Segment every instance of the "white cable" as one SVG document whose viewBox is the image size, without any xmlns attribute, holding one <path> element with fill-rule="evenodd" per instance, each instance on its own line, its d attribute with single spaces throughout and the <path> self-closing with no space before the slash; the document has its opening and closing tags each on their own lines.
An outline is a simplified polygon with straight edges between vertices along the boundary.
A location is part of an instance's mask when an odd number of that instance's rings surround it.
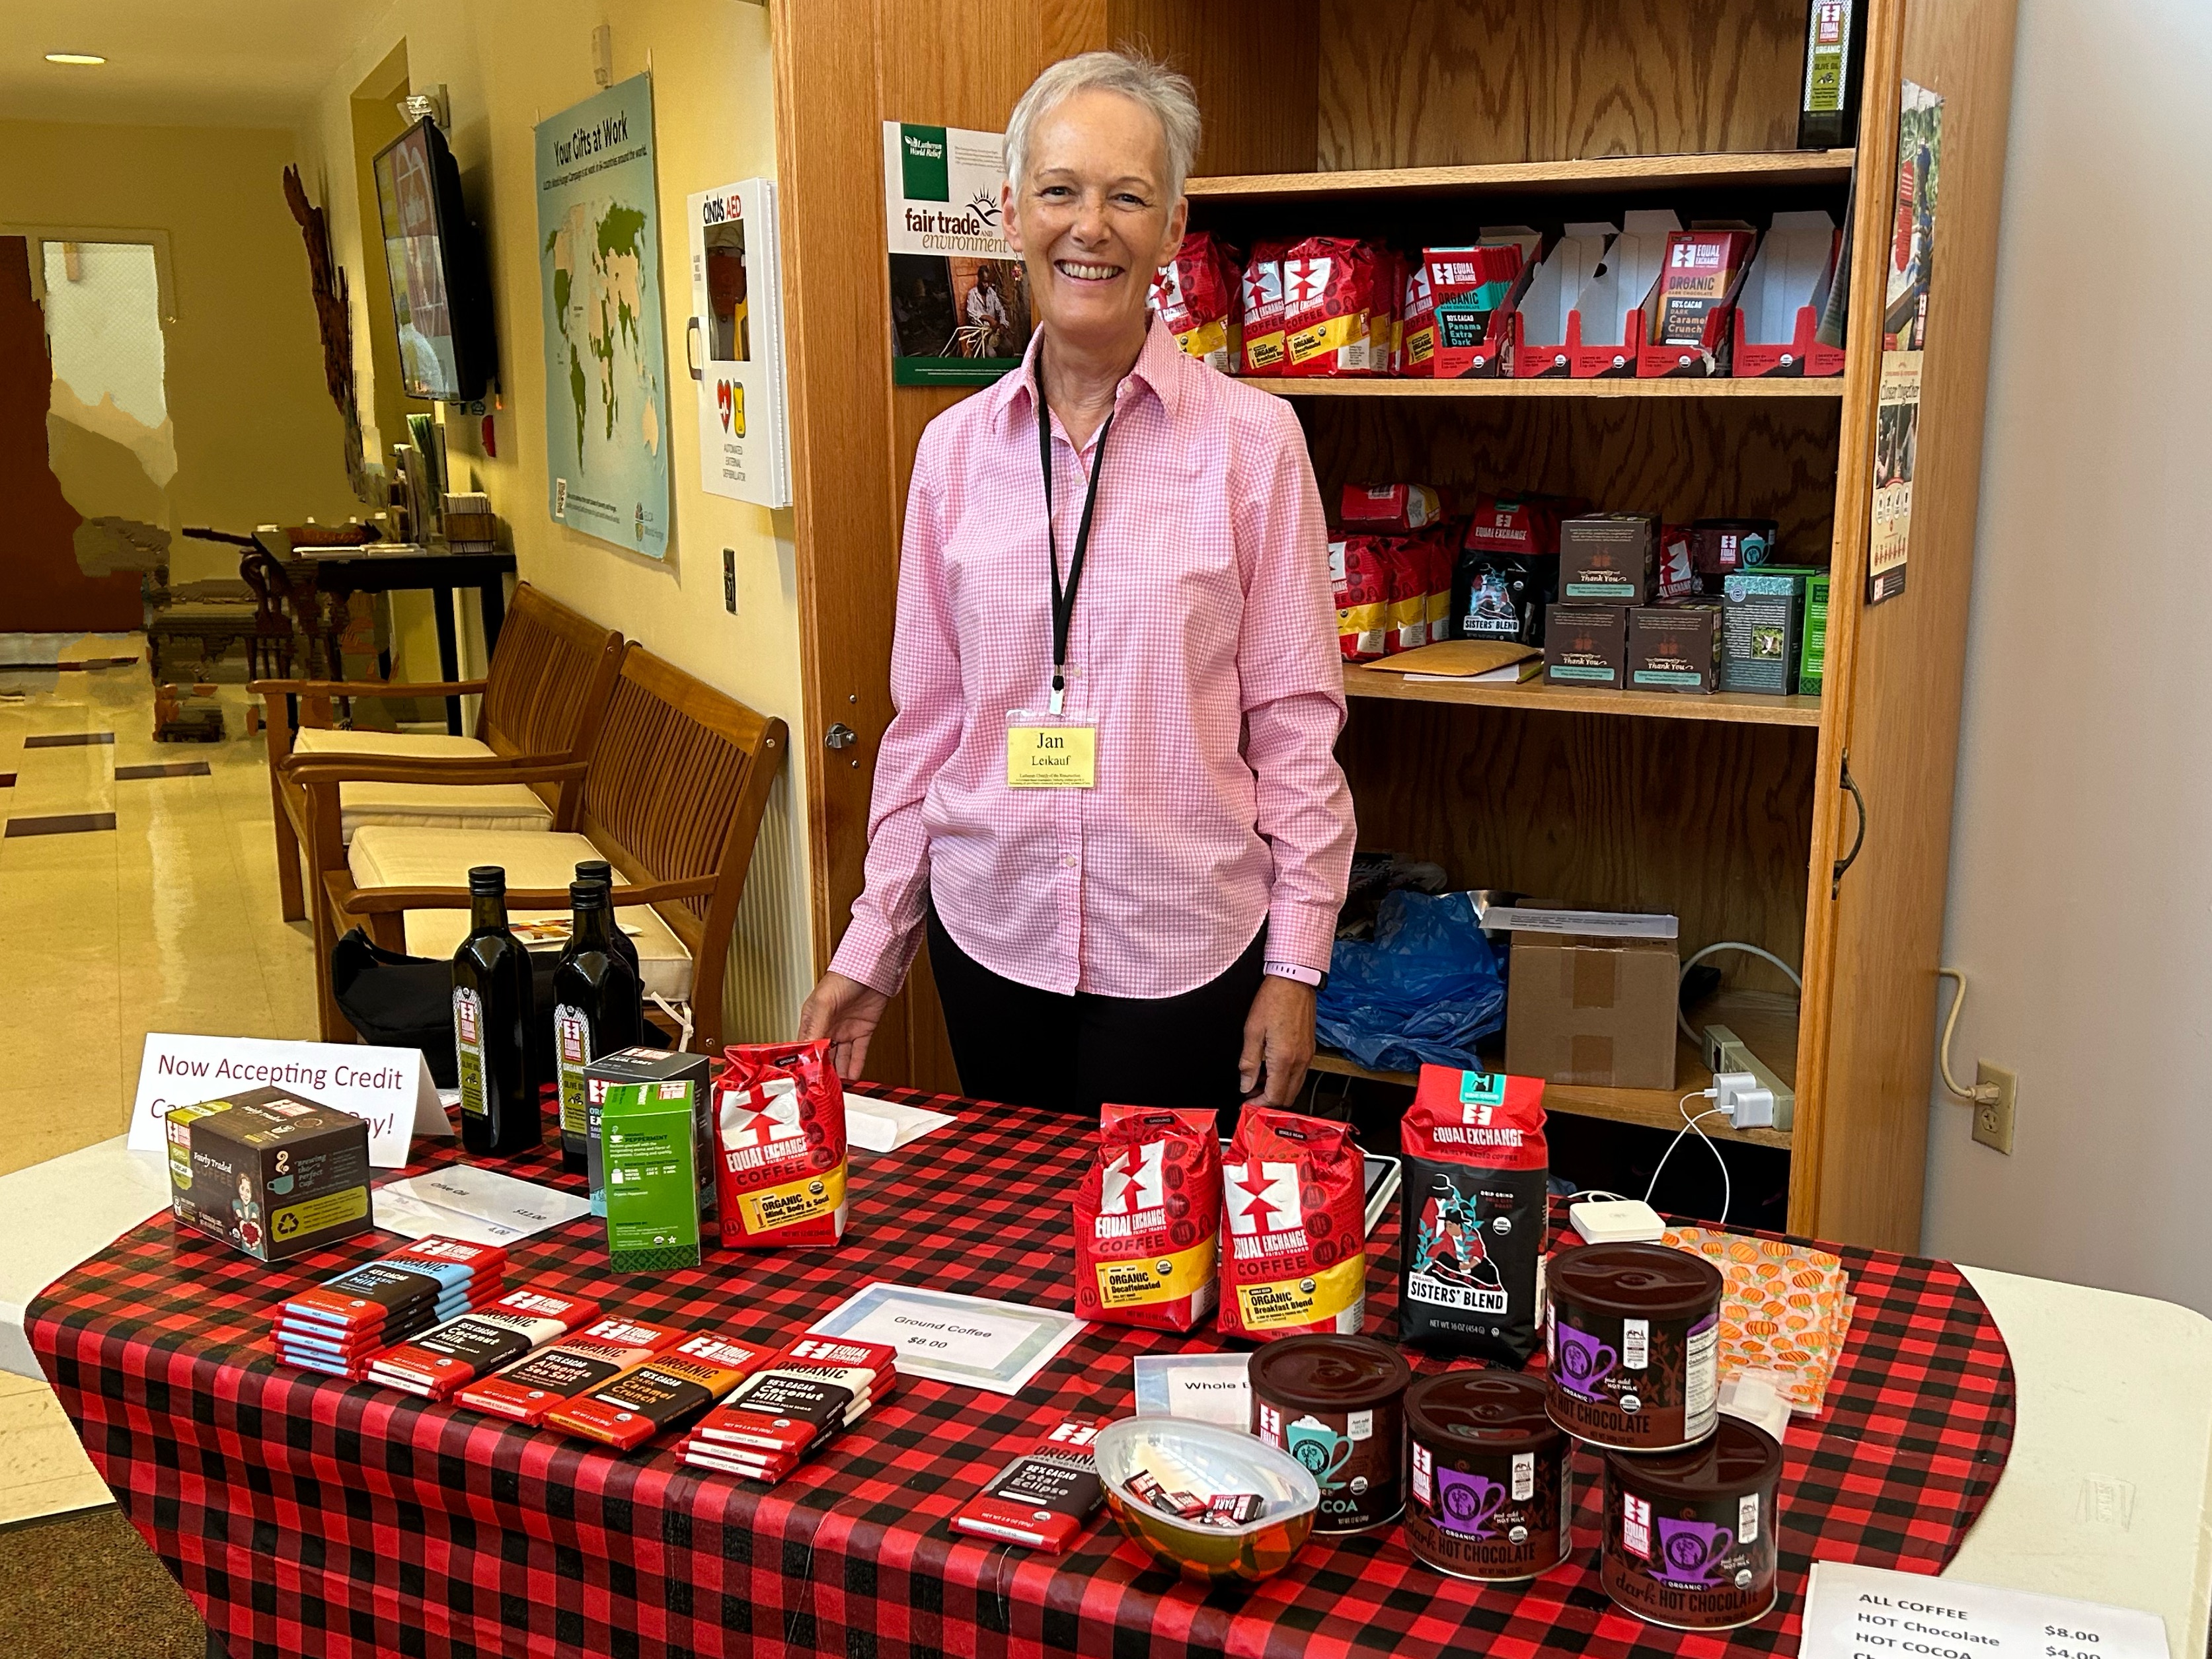
<svg viewBox="0 0 2212 1659">
<path fill-rule="evenodd" d="M 1679 976 L 1676 1010 L 1678 1024 L 1683 1035 L 1696 1047 L 1702 1048 L 1702 1038 L 1690 1025 L 1680 1005 L 1680 987 L 1692 969 L 1709 956 L 1725 951 L 1735 951 L 1760 957 L 1780 969 L 1802 995 L 1802 987 L 1801 975 L 1783 959 L 1761 947 L 1738 941 L 1721 941 L 1704 947 L 1684 962 Z"/>
<path fill-rule="evenodd" d="M 1716 1106 L 1692 1116 L 1686 1110 L 1686 1102 L 1692 1097 L 1715 1098 L 1715 1089 L 1686 1092 L 1678 1103 L 1678 1109 L 1685 1119 L 1685 1128 L 1675 1136 L 1656 1165 L 1644 1201 L 1649 1205 L 1656 1188 L 1657 1182 L 1671 1154 L 1686 1135 L 1693 1131 L 1706 1143 L 1721 1170 L 1723 1181 L 1723 1206 L 1717 1224 L 1724 1227 L 1732 1202 L 1732 1185 L 1728 1167 L 1711 1138 L 1698 1123 L 1705 1115 L 1726 1115 L 1723 1108 Z"/>
<path fill-rule="evenodd" d="M 1939 1065 L 1942 1079 L 1948 1091 L 1966 1103 L 1977 1105 L 1994 1103 L 2001 1093 L 1996 1084 L 1977 1084 L 1971 1089 L 1961 1087 L 1952 1076 L 1949 1059 L 1952 1037 L 1967 993 L 1966 977 L 1961 970 L 1938 969 L 1938 978 L 1954 978 L 1959 987 L 1943 1030 L 1939 1048 Z"/>
<path fill-rule="evenodd" d="M 1582 1189 L 1568 1194 L 1566 1201 L 1570 1203 L 1583 1198 L 1589 1198 L 1623 1202 L 1633 1201 L 1624 1194 L 1607 1189 Z"/>
<path fill-rule="evenodd" d="M 680 1053 L 686 1051 L 694 1027 L 694 1016 L 691 1004 L 688 1000 L 678 1006 L 672 1006 L 658 993 L 648 993 L 651 1000 L 665 1014 L 678 1024 L 681 1031 L 676 1050 Z"/>
</svg>

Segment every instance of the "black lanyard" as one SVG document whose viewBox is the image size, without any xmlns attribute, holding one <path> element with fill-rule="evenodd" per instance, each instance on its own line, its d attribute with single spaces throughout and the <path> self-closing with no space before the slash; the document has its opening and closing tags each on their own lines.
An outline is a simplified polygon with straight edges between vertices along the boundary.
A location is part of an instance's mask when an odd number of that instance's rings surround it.
<svg viewBox="0 0 2212 1659">
<path fill-rule="evenodd" d="M 1054 671 L 1051 684 L 1056 714 L 1064 694 L 1067 641 L 1078 586 L 1081 579 L 1112 415 L 1109 413 L 1100 428 L 1090 472 L 1087 491 L 1069 563 L 1066 585 L 1062 586 L 1052 514 L 1053 465 L 1049 434 L 1050 414 L 1043 393 L 1041 347 L 1035 365 L 1036 409 L 1040 440 L 1040 456 L 1046 508 L 1048 564 L 1051 571 Z"/>
</svg>

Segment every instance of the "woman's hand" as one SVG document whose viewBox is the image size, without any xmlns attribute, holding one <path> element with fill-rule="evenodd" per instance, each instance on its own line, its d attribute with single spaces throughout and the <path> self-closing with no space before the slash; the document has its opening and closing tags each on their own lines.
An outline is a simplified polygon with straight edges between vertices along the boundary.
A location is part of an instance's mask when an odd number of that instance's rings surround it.
<svg viewBox="0 0 2212 1659">
<path fill-rule="evenodd" d="M 830 1060 L 841 1080 L 858 1078 L 865 1064 L 869 1042 L 890 1000 L 884 994 L 863 983 L 834 972 L 825 974 L 801 1006 L 797 1036 L 801 1042 L 825 1039 L 830 1043 Z"/>
<path fill-rule="evenodd" d="M 1315 1050 L 1316 989 L 1279 975 L 1265 975 L 1246 1022 L 1239 1072 L 1241 1093 L 1248 1099 L 1263 1098 L 1268 1105 L 1285 1109 L 1297 1097 Z"/>
</svg>

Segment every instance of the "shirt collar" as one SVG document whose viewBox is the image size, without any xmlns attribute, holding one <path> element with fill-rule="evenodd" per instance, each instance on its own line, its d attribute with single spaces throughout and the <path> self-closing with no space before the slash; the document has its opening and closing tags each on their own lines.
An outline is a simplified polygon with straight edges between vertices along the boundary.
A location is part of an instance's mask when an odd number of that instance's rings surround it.
<svg viewBox="0 0 2212 1659">
<path fill-rule="evenodd" d="M 1170 419 L 1179 411 L 1183 392 L 1183 374 L 1196 364 L 1183 354 L 1169 329 L 1156 313 L 1148 313 L 1146 339 L 1127 380 L 1136 388 L 1151 392 Z M 1025 418 L 1030 409 L 1035 383 L 1036 361 L 1045 331 L 1042 325 L 1033 331 L 1018 368 L 1003 376 L 989 394 L 994 400 L 994 412 L 1002 428 L 1011 424 L 1018 410 Z M 1116 408 L 1125 407 L 1131 393 L 1125 393 Z"/>
</svg>

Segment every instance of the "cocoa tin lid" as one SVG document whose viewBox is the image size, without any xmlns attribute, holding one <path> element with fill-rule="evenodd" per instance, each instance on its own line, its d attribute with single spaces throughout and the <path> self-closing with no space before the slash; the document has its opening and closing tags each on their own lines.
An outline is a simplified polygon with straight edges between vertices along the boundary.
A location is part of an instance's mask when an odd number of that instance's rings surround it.
<svg viewBox="0 0 2212 1659">
<path fill-rule="evenodd" d="M 1437 1450 L 1455 1445 L 1492 1452 L 1526 1451 L 1561 1440 L 1563 1433 L 1547 1412 L 1547 1386 L 1540 1379 L 1498 1370 L 1464 1370 L 1423 1376 L 1409 1390 L 1406 1402 L 1408 1426 L 1417 1439 Z"/>
<path fill-rule="evenodd" d="M 1581 1307 L 1635 1316 L 1690 1314 L 1717 1306 L 1724 1285 L 1722 1273 L 1701 1257 L 1649 1242 L 1589 1244 L 1562 1252 L 1548 1262 L 1547 1279 L 1552 1295 Z"/>
<path fill-rule="evenodd" d="M 1723 1412 L 1712 1436 L 1696 1446 L 1656 1454 L 1629 1454 L 1610 1449 L 1605 1455 L 1608 1478 L 1625 1489 L 1650 1498 L 1695 1503 L 1735 1497 L 1771 1486 L 1779 1479 L 1783 1460 L 1782 1447 L 1761 1428 Z"/>
<path fill-rule="evenodd" d="M 1273 1341 L 1251 1357 L 1249 1375 L 1254 1394 L 1271 1401 L 1303 1409 L 1336 1411 L 1362 1409 L 1401 1395 L 1411 1381 L 1411 1367 L 1394 1347 L 1364 1337 L 1314 1334 Z"/>
</svg>

